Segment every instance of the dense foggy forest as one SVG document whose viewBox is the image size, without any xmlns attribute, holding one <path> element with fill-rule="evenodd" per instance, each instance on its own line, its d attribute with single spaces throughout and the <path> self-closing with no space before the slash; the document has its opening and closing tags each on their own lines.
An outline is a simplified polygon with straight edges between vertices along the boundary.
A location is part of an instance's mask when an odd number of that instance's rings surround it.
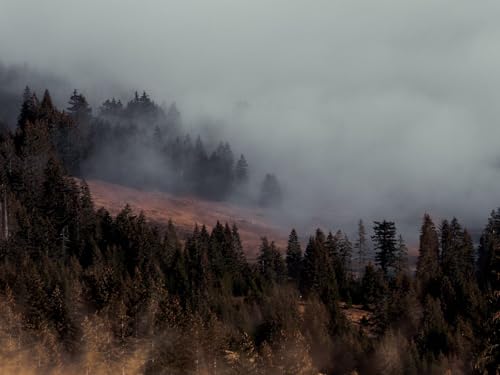
<svg viewBox="0 0 500 375">
<path fill-rule="evenodd" d="M 156 374 L 389 374 L 498 373 L 500 350 L 500 209 L 492 212 L 478 245 L 455 217 L 436 224 L 428 214 L 423 215 L 416 270 L 407 261 L 407 247 L 394 222 L 382 219 L 371 224 L 359 222 L 358 236 L 350 241 L 342 230 L 331 232 L 324 228 L 310 234 L 291 231 L 286 249 L 279 249 L 271 239 L 263 238 L 256 262 L 246 260 L 236 225 L 216 222 L 212 229 L 196 226 L 187 238 L 179 238 L 173 223 L 163 228 L 152 225 L 145 216 L 126 207 L 114 218 L 104 209 L 96 209 L 85 181 L 74 176 L 95 176 L 133 184 L 145 179 L 150 186 L 193 193 L 222 200 L 247 179 L 247 165 L 243 156 L 235 164 L 229 144 L 222 143 L 209 153 L 201 140 L 181 135 L 178 111 L 173 104 L 165 114 L 146 94 L 137 95 L 125 106 L 115 99 L 107 100 L 94 118 L 84 96 L 74 91 L 66 111 L 55 110 L 47 91 L 40 101 L 26 88 L 16 129 L 2 128 L 0 143 L 1 186 L 0 277 L 0 369 L 3 373 Z M 136 152 L 153 150 L 163 157 L 166 174 L 157 179 L 143 164 L 128 165 L 141 158 Z M 274 176 L 266 176 L 261 203 L 269 205 L 280 198 L 280 189 Z M 103 161 L 97 169 L 85 169 L 97 162 Z"/>
<path fill-rule="evenodd" d="M 54 106 L 49 91 L 45 91 L 41 100 L 26 86 L 22 100 L 22 110 L 17 121 L 20 127 L 31 126 L 40 127 L 37 123 L 43 123 L 57 155 L 70 175 L 77 177 L 94 178 L 136 187 L 162 190 L 183 194 L 191 194 L 204 198 L 215 200 L 236 199 L 240 202 L 258 203 L 264 206 L 279 206 L 282 198 L 282 191 L 276 176 L 270 173 L 266 174 L 255 189 L 250 182 L 250 169 L 244 154 L 236 158 L 228 142 L 222 142 L 212 145 L 206 145 L 200 136 L 194 137 L 183 132 L 180 113 L 174 103 L 165 111 L 144 92 L 140 96 L 136 91 L 133 98 L 125 105 L 114 98 L 105 101 L 94 116 L 85 96 L 75 90 L 69 99 L 68 107 L 61 112 Z"/>
</svg>

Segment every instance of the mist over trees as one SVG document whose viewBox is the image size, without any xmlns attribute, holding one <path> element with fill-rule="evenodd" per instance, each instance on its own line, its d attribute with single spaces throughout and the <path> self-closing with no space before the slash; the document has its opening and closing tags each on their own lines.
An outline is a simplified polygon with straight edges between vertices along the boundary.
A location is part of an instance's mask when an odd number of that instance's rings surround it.
<svg viewBox="0 0 500 375">
<path fill-rule="evenodd" d="M 74 179 L 87 155 L 78 130 L 87 128 L 92 135 L 94 122 L 114 132 L 113 122 L 93 118 L 85 98 L 74 91 L 67 112 L 59 112 L 53 107 L 48 91 L 40 99 L 27 88 L 15 131 L 3 128 L 0 139 L 0 370 L 7 373 L 30 372 L 34 373 L 247 374 L 441 374 L 445 373 L 494 374 L 499 372 L 500 209 L 492 212 L 477 248 L 467 230 L 455 217 L 435 225 L 430 215 L 423 216 L 416 273 L 408 265 L 406 244 L 391 220 L 375 221 L 371 230 L 375 255 L 369 254 L 365 225 L 360 221 L 357 237 L 353 243 L 343 231 L 327 232 L 319 228 L 302 244 L 296 229 L 291 231 L 286 249 L 279 249 L 271 239 L 263 238 L 256 262 L 247 260 L 237 226 L 218 222 L 211 228 L 195 226 L 187 236 L 180 236 L 172 222 L 162 227 L 151 224 L 145 216 L 126 206 L 114 217 L 103 208 L 96 210 L 86 181 Z M 158 116 L 146 95 L 136 95 L 130 108 L 134 116 L 142 116 L 141 108 L 149 108 L 144 116 Z M 206 160 L 224 161 L 229 165 L 230 146 L 222 144 Z M 274 177 L 268 176 L 265 192 L 277 191 Z M 110 105 L 122 108 L 112 114 L 119 118 L 124 108 L 111 98 Z M 220 167 L 212 177 L 224 178 L 226 169 Z M 247 167 L 240 156 L 240 177 Z M 192 147 L 203 150 L 201 140 Z"/>
<path fill-rule="evenodd" d="M 84 95 L 75 90 L 70 97 L 66 109 L 60 112 L 53 104 L 49 93 L 46 89 L 41 101 L 27 86 L 22 98 L 21 111 L 17 122 L 20 127 L 37 122 L 43 123 L 60 159 L 70 174 L 78 177 L 95 178 L 136 187 L 159 189 L 181 194 L 193 194 L 200 197 L 215 200 L 237 199 L 244 202 L 260 204 L 264 207 L 280 207 L 282 200 L 282 191 L 275 175 L 267 174 L 263 180 L 260 193 L 252 192 L 251 167 L 242 153 L 237 160 L 229 143 L 206 144 L 200 136 L 194 137 L 183 132 L 181 115 L 174 102 L 165 110 L 154 102 L 146 92 L 134 94 L 133 98 L 125 104 L 114 98 L 105 100 L 95 114 Z"/>
</svg>

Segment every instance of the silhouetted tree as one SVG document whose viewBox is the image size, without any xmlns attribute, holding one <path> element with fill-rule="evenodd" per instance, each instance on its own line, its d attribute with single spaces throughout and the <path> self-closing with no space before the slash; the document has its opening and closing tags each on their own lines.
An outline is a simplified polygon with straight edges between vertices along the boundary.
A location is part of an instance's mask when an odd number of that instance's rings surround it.
<svg viewBox="0 0 500 375">
<path fill-rule="evenodd" d="M 259 270 L 264 279 L 270 282 L 274 282 L 279 283 L 283 282 L 286 275 L 286 268 L 285 263 L 281 254 L 278 250 L 273 242 L 269 243 L 266 237 L 262 237 L 262 243 L 260 249 L 260 253 L 258 259 Z"/>
<path fill-rule="evenodd" d="M 339 293 L 336 279 L 328 251 L 325 245 L 326 240 L 323 232 L 318 229 L 315 237 L 310 238 L 304 254 L 303 267 L 300 288 L 306 296 L 314 292 L 324 303 L 333 304 L 337 302 Z"/>
<path fill-rule="evenodd" d="M 424 214 L 423 223 L 421 228 L 420 235 L 419 253 L 416 271 L 416 277 L 420 287 L 422 296 L 430 293 L 434 298 L 438 296 L 439 279 L 441 270 L 440 271 L 439 254 L 439 240 L 437 231 L 431 218 L 428 214 Z"/>
<path fill-rule="evenodd" d="M 283 195 L 281 187 L 275 175 L 273 174 L 266 174 L 263 182 L 261 187 L 260 200 L 260 204 L 265 207 L 280 207 L 283 202 Z"/>
<path fill-rule="evenodd" d="M 292 229 L 291 233 L 290 233 L 287 246 L 286 259 L 287 269 L 288 273 L 288 277 L 296 282 L 300 281 L 300 277 L 302 269 L 302 252 L 299 240 L 295 229 Z"/>
<path fill-rule="evenodd" d="M 358 262 L 358 270 L 360 273 L 366 263 L 368 254 L 368 245 L 366 236 L 366 232 L 364 224 L 362 220 L 359 220 L 358 227 L 357 238 L 354 245 Z"/>
<path fill-rule="evenodd" d="M 68 102 L 69 106 L 67 109 L 69 113 L 73 118 L 73 119 L 79 123 L 83 123 L 89 120 L 91 115 L 91 109 L 84 95 L 80 93 L 75 89 Z"/>
<path fill-rule="evenodd" d="M 235 180 L 238 185 L 243 185 L 247 183 L 248 181 L 248 164 L 243 154 L 242 154 L 236 164 L 235 169 Z"/>
<path fill-rule="evenodd" d="M 397 243 L 396 259 L 395 268 L 396 273 L 405 272 L 409 271 L 408 270 L 408 249 L 402 235 L 399 235 Z"/>
<path fill-rule="evenodd" d="M 376 254 L 375 259 L 377 263 L 381 268 L 386 276 L 393 272 L 396 264 L 397 258 L 396 228 L 394 222 L 390 222 L 385 220 L 381 222 L 374 221 L 374 234 L 372 237 Z"/>
<path fill-rule="evenodd" d="M 18 117 L 18 123 L 19 127 L 23 128 L 27 122 L 33 123 L 37 119 L 38 113 L 39 103 L 35 93 L 32 93 L 29 87 L 27 85 L 22 96 L 22 103 L 20 113 Z"/>
</svg>

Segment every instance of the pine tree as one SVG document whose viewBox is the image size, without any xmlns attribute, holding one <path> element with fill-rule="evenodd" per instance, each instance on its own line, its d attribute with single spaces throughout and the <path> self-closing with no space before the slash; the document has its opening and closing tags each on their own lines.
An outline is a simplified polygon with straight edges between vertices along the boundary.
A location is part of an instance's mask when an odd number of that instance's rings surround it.
<svg viewBox="0 0 500 375">
<path fill-rule="evenodd" d="M 441 227 L 441 237 L 442 249 L 441 253 L 443 273 L 452 278 L 458 278 L 461 271 L 460 269 L 461 257 L 461 247 L 463 243 L 463 230 L 457 219 L 454 217 L 449 225 L 447 221 L 444 221 Z"/>
<path fill-rule="evenodd" d="M 299 240 L 295 229 L 292 229 L 291 233 L 290 233 L 287 246 L 286 259 L 287 269 L 289 278 L 294 281 L 299 282 L 302 269 L 302 252 Z"/>
<path fill-rule="evenodd" d="M 238 185 L 245 185 L 248 181 L 248 164 L 243 154 L 242 153 L 235 167 L 235 180 Z"/>
<path fill-rule="evenodd" d="M 381 268 L 386 276 L 393 272 L 395 268 L 397 259 L 397 253 L 396 228 L 394 222 L 384 221 L 380 222 L 374 221 L 374 234 L 372 237 L 376 253 L 375 259 L 377 263 Z"/>
<path fill-rule="evenodd" d="M 94 208 L 93 202 L 88 184 L 87 184 L 85 180 L 81 182 L 78 209 L 78 223 L 76 239 L 78 243 L 77 246 L 77 255 L 82 265 L 89 266 L 92 262 L 92 258 L 94 255 L 94 250 L 96 245 L 95 241 L 95 237 L 97 229 L 97 219 Z"/>
<path fill-rule="evenodd" d="M 32 123 L 37 120 L 39 105 L 39 103 L 35 93 L 32 93 L 29 87 L 27 85 L 23 93 L 22 104 L 21 109 L 18 118 L 18 127 L 23 128 L 28 121 Z"/>
<path fill-rule="evenodd" d="M 72 214 L 70 206 L 71 204 L 71 194 L 75 193 L 65 178 L 63 169 L 57 159 L 51 158 L 48 162 L 44 173 L 45 175 L 45 180 L 43 184 L 42 197 L 42 202 L 43 208 L 54 224 L 58 233 L 62 234 L 70 219 L 70 215 Z"/>
<path fill-rule="evenodd" d="M 45 90 L 42 100 L 39 106 L 38 113 L 38 119 L 43 121 L 47 123 L 50 129 L 53 129 L 56 125 L 56 123 L 61 116 L 57 111 L 53 104 L 52 99 L 48 90 Z"/>
<path fill-rule="evenodd" d="M 323 302 L 331 307 L 337 302 L 339 294 L 338 289 L 337 282 L 328 251 L 325 245 L 326 240 L 322 231 L 318 229 L 315 237 L 310 238 L 304 254 L 303 267 L 300 288 L 304 295 L 316 294 Z"/>
<path fill-rule="evenodd" d="M 362 220 L 359 220 L 358 225 L 358 229 L 357 238 L 354 247 L 356 249 L 356 253 L 358 262 L 358 271 L 361 272 L 366 263 L 367 259 L 368 251 L 368 245 L 366 236 L 366 232 L 364 224 Z"/>
<path fill-rule="evenodd" d="M 352 273 L 352 244 L 349 239 L 347 235 L 343 232 L 338 231 L 338 236 L 338 243 L 337 241 L 338 251 L 343 268 L 346 274 L 346 278 L 350 278 Z"/>
<path fill-rule="evenodd" d="M 273 174 L 266 174 L 261 186 L 260 200 L 260 204 L 265 207 L 280 207 L 283 202 L 283 195 L 281 187 L 275 175 Z"/>
<path fill-rule="evenodd" d="M 107 99 L 101 106 L 99 110 L 99 114 L 102 116 L 109 117 L 118 117 L 123 115 L 123 106 L 121 101 L 119 99 L 118 101 L 113 97 L 111 100 Z"/>
<path fill-rule="evenodd" d="M 399 235 L 397 245 L 396 260 L 395 269 L 396 273 L 407 272 L 408 270 L 408 249 L 402 235 Z"/>
<path fill-rule="evenodd" d="M 180 127 L 181 125 L 181 115 L 177 107 L 175 102 L 173 103 L 172 103 L 168 109 L 166 116 L 166 122 L 169 128 L 174 130 Z"/>
<path fill-rule="evenodd" d="M 439 254 L 439 240 L 437 231 L 431 218 L 427 213 L 424 216 L 420 234 L 419 254 L 417 264 L 416 277 L 423 295 L 430 293 L 436 298 L 438 294 L 438 280 L 441 270 L 440 271 Z"/>
<path fill-rule="evenodd" d="M 234 265 L 232 270 L 232 274 L 233 284 L 232 289 L 233 295 L 238 296 L 242 296 L 248 293 L 250 274 L 250 268 L 246 260 L 241 240 L 237 226 L 234 223 L 231 229 L 232 239 L 232 247 L 235 259 Z"/>
<path fill-rule="evenodd" d="M 285 263 L 281 254 L 276 247 L 274 242 L 269 243 L 266 237 L 262 237 L 262 243 L 260 249 L 260 253 L 258 257 L 258 262 L 259 270 L 264 279 L 270 282 L 274 282 L 279 283 L 283 282 L 286 275 L 286 268 Z"/>
<path fill-rule="evenodd" d="M 481 319 L 480 308 L 480 293 L 477 282 L 475 277 L 474 248 L 472 240 L 467 231 L 463 229 L 455 217 L 449 224 L 445 220 L 441 228 L 442 258 L 441 300 L 443 304 L 443 310 L 446 320 L 455 326 L 459 326 L 461 319 L 475 324 Z M 469 306 L 468 309 L 463 309 L 462 306 Z"/>
<path fill-rule="evenodd" d="M 383 294 L 385 290 L 385 283 L 383 275 L 381 271 L 376 269 L 370 262 L 365 268 L 363 276 L 361 280 L 361 297 L 365 308 L 369 308 L 373 307 Z"/>
<path fill-rule="evenodd" d="M 496 210 L 492 211 L 487 225 L 483 231 L 480 241 L 480 245 L 478 251 L 478 265 L 477 276 L 482 290 L 489 290 L 493 282 L 495 275 L 493 271 L 493 263 L 497 254 L 500 250 L 500 207 Z"/>
<path fill-rule="evenodd" d="M 67 109 L 70 114 L 77 123 L 83 123 L 87 122 L 90 118 L 91 114 L 91 109 L 84 95 L 77 93 L 79 92 L 75 89 L 69 100 L 69 106 Z"/>
<path fill-rule="evenodd" d="M 476 366 L 480 370 L 484 373 L 493 374 L 500 372 L 500 248 L 495 244 L 490 255 L 488 273 L 486 277 L 488 281 L 488 319 L 486 325 L 486 330 L 487 336 L 484 341 L 482 354 L 480 353 Z M 498 231 L 491 234 L 498 236 Z"/>
<path fill-rule="evenodd" d="M 425 300 L 423 308 L 423 319 L 419 334 L 419 341 L 421 352 L 432 354 L 435 358 L 442 354 L 447 354 L 451 348 L 450 347 L 450 336 L 447 324 L 444 318 L 440 299 L 434 299 L 429 296 Z"/>
</svg>

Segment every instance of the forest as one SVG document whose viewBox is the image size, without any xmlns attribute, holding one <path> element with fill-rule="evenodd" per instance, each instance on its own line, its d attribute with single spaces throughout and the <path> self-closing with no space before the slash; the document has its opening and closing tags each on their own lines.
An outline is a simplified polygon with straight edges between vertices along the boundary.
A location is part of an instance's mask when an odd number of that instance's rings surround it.
<svg viewBox="0 0 500 375">
<path fill-rule="evenodd" d="M 417 265 L 409 264 L 407 246 L 393 221 L 383 220 L 367 225 L 360 220 L 357 237 L 351 241 L 342 230 L 333 231 L 323 228 L 302 235 L 291 229 L 287 248 L 279 249 L 271 239 L 263 238 L 257 260 L 250 262 L 245 255 L 236 224 L 215 222 L 211 229 L 196 226 L 187 237 L 179 237 L 173 222 L 164 227 L 156 226 L 127 206 L 115 217 L 102 208 L 96 209 L 84 177 L 98 177 L 132 185 L 142 182 L 154 187 L 195 194 L 212 199 L 226 199 L 247 182 L 248 165 L 243 155 L 235 162 L 229 143 L 221 143 L 210 153 L 201 139 L 182 135 L 178 111 L 173 104 L 165 114 L 144 92 L 125 105 L 115 99 L 107 100 L 94 118 L 84 96 L 75 91 L 65 112 L 56 109 L 47 90 L 41 101 L 27 88 L 24 94 L 16 128 L 1 127 L 0 146 L 0 372 L 7 374 L 444 374 L 498 374 L 500 359 L 500 209 L 493 210 L 477 244 L 456 217 L 435 224 L 429 214 L 422 213 Z M 265 205 L 281 204 L 281 190 L 275 176 L 269 173 L 264 180 L 259 200 Z M 154 149 L 166 171 L 157 175 L 136 162 L 144 157 L 135 153 Z M 120 165 L 112 176 L 110 166 Z M 100 168 L 89 168 L 100 160 Z"/>
<path fill-rule="evenodd" d="M 275 175 L 269 172 L 261 181 L 258 191 L 253 191 L 250 182 L 251 175 L 247 161 L 242 153 L 237 160 L 228 142 L 204 142 L 200 135 L 195 138 L 183 131 L 181 115 L 174 102 L 165 110 L 154 102 L 145 91 L 141 96 L 136 91 L 134 97 L 125 105 L 114 98 L 105 100 L 94 116 L 85 96 L 75 90 L 71 96 L 66 110 L 60 111 L 53 104 L 50 93 L 46 90 L 41 100 L 26 86 L 22 100 L 22 110 L 17 121 L 20 127 L 38 122 L 45 123 L 58 157 L 70 175 L 77 177 L 100 179 L 129 186 L 151 188 L 183 194 L 191 194 L 205 199 L 218 200 L 237 199 L 241 202 L 258 203 L 263 206 L 279 206 L 283 192 Z"/>
</svg>

